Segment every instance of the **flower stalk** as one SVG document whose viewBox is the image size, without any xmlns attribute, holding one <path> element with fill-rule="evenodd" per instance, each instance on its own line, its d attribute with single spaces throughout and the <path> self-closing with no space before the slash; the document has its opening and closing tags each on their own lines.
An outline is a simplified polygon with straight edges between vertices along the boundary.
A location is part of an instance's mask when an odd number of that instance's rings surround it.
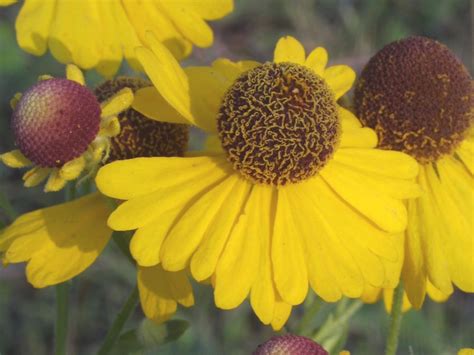
<svg viewBox="0 0 474 355">
<path fill-rule="evenodd" d="M 97 354 L 100 355 L 104 355 L 109 354 L 116 342 L 119 337 L 122 330 L 126 322 L 131 316 L 133 312 L 138 304 L 139 295 L 137 287 L 134 287 L 126 302 L 122 307 L 120 311 L 117 315 L 111 327 L 108 332 L 104 341 Z"/>
<path fill-rule="evenodd" d="M 56 312 L 55 335 L 55 355 L 66 355 L 68 327 L 69 313 L 69 292 L 70 286 L 69 282 L 65 282 L 56 286 Z"/>
<path fill-rule="evenodd" d="M 397 350 L 400 330 L 402 316 L 403 314 L 402 310 L 404 290 L 401 282 L 398 287 L 394 290 L 392 306 L 391 315 L 390 325 L 385 353 L 387 355 L 395 355 Z"/>
</svg>

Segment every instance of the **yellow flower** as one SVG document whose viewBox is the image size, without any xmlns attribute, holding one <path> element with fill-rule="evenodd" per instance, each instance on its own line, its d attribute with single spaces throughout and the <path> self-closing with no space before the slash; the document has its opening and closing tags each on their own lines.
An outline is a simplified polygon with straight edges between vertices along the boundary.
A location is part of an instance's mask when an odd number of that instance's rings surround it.
<svg viewBox="0 0 474 355">
<path fill-rule="evenodd" d="M 465 292 L 474 292 L 474 267 L 473 224 L 474 218 L 473 173 L 474 134 L 472 127 L 474 116 L 474 96 L 472 80 L 467 70 L 448 48 L 436 41 L 421 37 L 411 37 L 388 45 L 372 58 L 363 71 L 355 92 L 355 106 L 357 113 L 364 124 L 375 129 L 378 134 L 380 148 L 406 152 L 418 160 L 420 171 L 418 182 L 423 192 L 420 198 L 408 201 L 408 212 L 409 220 L 405 241 L 405 253 L 402 277 L 409 301 L 416 308 L 421 307 L 428 289 L 436 300 L 446 299 L 453 291 L 453 284 Z"/>
<path fill-rule="evenodd" d="M 205 20 L 215 20 L 223 17 L 233 10 L 233 0 L 185 0 L 173 1 L 151 0 L 122 0 L 106 1 L 84 0 L 25 0 L 16 21 L 17 40 L 22 49 L 34 55 L 43 55 L 48 48 L 56 59 L 64 64 L 73 63 L 84 69 L 96 68 L 103 76 L 112 76 L 118 69 L 124 56 L 134 68 L 138 67 L 134 51 L 135 47 L 146 44 L 145 36 L 147 32 L 153 33 L 176 57 L 180 59 L 190 54 L 193 44 L 202 47 L 209 47 L 213 41 L 213 32 Z M 12 1 L 2 0 L 0 6 L 10 5 Z"/>
<path fill-rule="evenodd" d="M 129 88 L 123 88 L 112 97 L 100 103 L 92 92 L 84 84 L 84 76 L 75 65 L 67 65 L 67 79 L 44 76 L 40 77 L 39 82 L 22 94 L 17 94 L 11 102 L 13 110 L 12 123 L 15 143 L 20 148 L 0 155 L 0 160 L 6 165 L 13 168 L 31 167 L 23 177 L 25 187 L 37 186 L 46 179 L 45 192 L 61 190 L 68 181 L 76 180 L 85 171 L 93 175 L 101 162 L 107 159 L 110 149 L 110 138 L 120 133 L 120 126 L 117 115 L 131 106 L 133 94 Z"/>
<path fill-rule="evenodd" d="M 457 355 L 474 355 L 474 349 L 472 348 L 463 348 L 458 351 Z"/>
<path fill-rule="evenodd" d="M 4 265 L 23 262 L 27 262 L 26 273 L 28 281 L 35 287 L 40 288 L 64 282 L 78 275 L 88 268 L 102 252 L 112 235 L 112 230 L 107 227 L 106 221 L 112 209 L 110 201 L 98 193 L 93 193 L 73 201 L 27 213 L 16 219 L 14 223 L 0 232 L 0 257 Z M 125 159 L 143 156 L 182 156 L 187 144 L 188 126 L 153 121 L 144 117 L 131 108 L 120 114 L 118 118 L 122 127 L 122 132 L 111 139 L 110 160 Z M 156 321 L 163 321 L 169 318 L 175 311 L 178 303 L 188 307 L 194 303 L 192 289 L 185 272 L 167 272 L 158 266 L 153 268 L 138 267 L 137 276 L 142 306 L 147 317 Z M 95 91 L 96 95 L 103 100 L 113 97 L 126 86 L 133 90 L 150 84 L 140 79 L 119 78 L 100 85 Z"/>
<path fill-rule="evenodd" d="M 336 100 L 349 90 L 355 78 L 353 70 L 343 65 L 327 67 L 327 51 L 318 47 L 306 57 L 304 49 L 296 39 L 286 36 L 276 45 L 274 63 L 261 64 L 249 61 L 234 63 L 225 59 L 216 60 L 211 67 L 191 67 L 183 69 L 160 42 L 150 38 L 151 48 L 137 49 L 138 57 L 155 87 L 137 91 L 133 107 L 149 117 L 177 122 L 189 122 L 218 137 L 220 147 L 200 156 L 177 158 L 144 158 L 112 163 L 99 170 L 96 181 L 101 193 L 125 201 L 110 216 L 108 223 L 115 230 L 137 230 L 131 242 L 131 253 L 141 266 L 161 265 L 167 271 L 177 271 L 189 268 L 194 278 L 199 281 L 210 279 L 213 283 L 216 306 L 225 309 L 235 308 L 249 296 L 252 307 L 263 323 L 281 328 L 289 316 L 292 306 L 302 303 L 308 291 L 308 283 L 325 301 L 336 301 L 343 296 L 360 297 L 365 284 L 395 286 L 399 276 L 392 277 L 384 272 L 388 264 L 401 262 L 395 245 L 403 241 L 396 234 L 405 230 L 407 215 L 402 199 L 418 195 L 418 187 L 412 182 L 418 171 L 416 162 L 405 154 L 374 149 L 377 143 L 375 132 L 362 126 L 352 113 L 338 105 Z"/>
</svg>

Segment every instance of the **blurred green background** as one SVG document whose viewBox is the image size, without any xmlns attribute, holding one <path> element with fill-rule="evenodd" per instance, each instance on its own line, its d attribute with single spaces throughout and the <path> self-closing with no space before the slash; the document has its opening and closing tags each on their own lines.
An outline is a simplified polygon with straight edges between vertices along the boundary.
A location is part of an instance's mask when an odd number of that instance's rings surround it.
<svg viewBox="0 0 474 355">
<path fill-rule="evenodd" d="M 215 45 L 207 50 L 197 49 L 187 62 L 205 64 L 216 58 L 271 60 L 274 44 L 280 36 L 290 34 L 302 41 L 307 50 L 322 45 L 328 49 L 331 63 L 347 63 L 359 71 L 372 54 L 389 42 L 410 35 L 425 35 L 445 43 L 461 58 L 472 74 L 473 67 L 472 28 L 473 3 L 466 0 L 261 0 L 236 0 L 236 8 L 233 14 L 222 20 L 211 24 L 215 30 Z M 97 350 L 109 325 L 134 284 L 135 271 L 114 245 L 110 245 L 93 266 L 72 283 L 70 335 L 68 341 L 70 354 L 90 354 Z M 178 341 L 164 345 L 152 353 L 169 354 L 250 354 L 255 347 L 273 334 L 270 328 L 262 326 L 246 304 L 234 311 L 219 311 L 213 305 L 212 294 L 208 288 L 196 287 L 196 307 L 179 311 L 175 318 L 188 320 L 191 326 Z M 0 271 L 0 354 L 51 354 L 53 345 L 54 289 L 35 290 L 26 283 L 23 265 L 14 265 Z M 421 312 L 409 311 L 403 319 L 399 354 L 455 354 L 460 347 L 474 346 L 474 296 L 456 292 L 445 304 L 437 304 L 427 301 Z M 10 150 L 13 146 L 9 125 L 11 110 L 8 103 L 14 94 L 32 85 L 39 74 L 63 75 L 64 67 L 54 61 L 49 55 L 39 58 L 25 54 L 16 45 L 14 30 L 14 20 L 20 5 L 0 9 L 0 152 Z M 345 348 L 351 350 L 352 354 L 382 354 L 388 320 L 382 304 L 364 306 L 352 319 Z M 40 188 L 26 190 L 21 186 L 21 172 L 0 166 L 0 191 L 8 196 L 17 211 L 25 212 L 63 200 L 64 193 L 43 194 Z M 296 330 L 304 312 L 304 305 L 294 310 L 287 327 L 289 331 Z M 138 308 L 126 328 L 135 328 L 143 316 Z M 99 84 L 100 78 L 94 73 L 87 73 L 87 79 L 90 84 Z M 334 307 L 328 304 L 315 320 L 314 325 Z M 0 210 L 0 222 L 7 223 L 9 217 Z M 121 72 L 130 73 L 124 64 Z"/>
</svg>

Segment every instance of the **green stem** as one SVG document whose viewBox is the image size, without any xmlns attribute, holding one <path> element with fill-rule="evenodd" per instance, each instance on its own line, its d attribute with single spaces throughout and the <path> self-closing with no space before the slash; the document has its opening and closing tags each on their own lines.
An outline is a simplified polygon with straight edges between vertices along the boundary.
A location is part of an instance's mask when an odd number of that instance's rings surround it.
<svg viewBox="0 0 474 355">
<path fill-rule="evenodd" d="M 340 330 L 358 310 L 362 307 L 363 303 L 359 300 L 353 301 L 350 304 L 348 299 L 342 299 L 340 303 L 337 308 L 336 317 L 329 317 L 313 338 L 316 342 L 321 343 L 326 339 L 334 334 Z M 348 306 L 346 305 L 351 304 Z"/>
<path fill-rule="evenodd" d="M 70 286 L 68 282 L 56 285 L 56 313 L 55 336 L 55 355 L 65 355 L 66 353 L 67 342 L 68 322 L 68 318 L 69 314 L 68 310 L 69 298 L 69 290 Z"/>
<path fill-rule="evenodd" d="M 17 214 L 15 210 L 7 197 L 1 192 L 0 193 L 0 208 L 4 211 L 8 218 L 12 221 L 17 217 Z"/>
<path fill-rule="evenodd" d="M 313 321 L 316 315 L 320 309 L 322 305 L 322 303 L 320 299 L 316 296 L 314 296 L 312 301 L 309 305 L 309 306 L 305 311 L 305 312 L 297 329 L 297 334 L 303 335 L 308 334 L 312 331 L 308 329 L 307 329 L 309 324 Z"/>
<path fill-rule="evenodd" d="M 392 305 L 390 326 L 388 335 L 387 339 L 387 343 L 385 353 L 387 355 L 395 355 L 397 350 L 400 330 L 401 321 L 403 312 L 402 313 L 403 298 L 404 292 L 402 283 L 400 283 L 398 287 L 394 290 Z"/>
<path fill-rule="evenodd" d="M 138 298 L 139 294 L 136 286 L 133 290 L 127 300 L 120 311 L 117 315 L 113 323 L 111 328 L 110 328 L 102 345 L 98 352 L 98 355 L 104 355 L 109 353 L 112 349 L 116 342 L 119 337 L 125 323 L 128 320 L 138 304 Z"/>
</svg>

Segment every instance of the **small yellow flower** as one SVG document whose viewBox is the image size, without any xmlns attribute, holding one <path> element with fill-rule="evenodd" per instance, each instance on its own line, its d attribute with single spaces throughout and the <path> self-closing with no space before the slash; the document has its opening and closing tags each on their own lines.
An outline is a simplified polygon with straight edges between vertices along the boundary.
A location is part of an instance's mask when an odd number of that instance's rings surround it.
<svg viewBox="0 0 474 355">
<path fill-rule="evenodd" d="M 474 355 L 474 349 L 472 348 L 463 348 L 458 351 L 457 355 Z"/>
<path fill-rule="evenodd" d="M 134 49 L 138 46 L 147 44 L 145 37 L 147 32 L 153 33 L 176 57 L 180 59 L 190 54 L 193 45 L 200 47 L 209 47 L 213 41 L 213 33 L 206 21 L 219 19 L 233 11 L 233 0 L 181 0 L 177 1 L 147 0 L 121 0 L 107 1 L 85 0 L 24 0 L 16 22 L 17 41 L 22 49 L 34 55 L 43 55 L 48 48 L 57 60 L 64 64 L 73 63 L 84 69 L 96 68 L 103 76 L 112 76 L 118 69 L 124 56 L 132 66 L 138 67 Z M 2 0 L 0 6 L 6 6 L 15 2 L 10 0 Z"/>
<path fill-rule="evenodd" d="M 102 252 L 112 235 L 112 230 L 107 227 L 106 222 L 111 210 L 111 202 L 97 192 L 73 201 L 27 213 L 16 219 L 14 223 L 0 232 L 0 258 L 4 265 L 23 262 L 27 262 L 26 273 L 27 280 L 35 287 L 40 288 L 64 282 L 78 275 L 88 268 Z M 118 120 L 122 129 L 121 133 L 111 138 L 109 161 L 146 156 L 182 156 L 187 146 L 188 134 L 188 126 L 149 120 L 131 108 L 118 114 Z M 192 288 L 185 271 L 169 272 L 159 266 L 149 268 L 137 267 L 138 286 L 143 309 L 148 318 L 159 322 L 168 319 L 176 310 L 178 303 L 187 307 L 194 303 Z M 144 80 L 121 77 L 103 84 L 95 90 L 95 94 L 104 101 L 114 97 L 127 86 L 134 91 L 150 84 Z"/>
<path fill-rule="evenodd" d="M 31 167 L 23 176 L 25 187 L 37 186 L 46 179 L 45 192 L 62 190 L 68 181 L 75 180 L 85 171 L 92 175 L 103 161 L 107 159 L 110 149 L 110 138 L 119 134 L 120 126 L 117 115 L 131 106 L 133 94 L 129 88 L 124 88 L 109 99 L 99 103 L 95 95 L 84 84 L 84 78 L 80 70 L 75 65 L 67 65 L 67 79 L 42 76 L 38 82 L 23 94 L 17 94 L 11 103 L 14 110 L 12 121 L 13 132 L 18 149 L 0 155 L 0 160 L 6 165 L 13 168 Z"/>
<path fill-rule="evenodd" d="M 284 37 L 277 43 L 273 62 L 262 64 L 253 61 L 233 62 L 221 58 L 208 67 L 190 67 L 183 69 L 162 44 L 150 37 L 151 48 L 138 48 L 137 56 L 155 87 L 138 90 L 133 108 L 154 119 L 180 123 L 191 123 L 211 134 L 212 150 L 196 156 L 177 158 L 145 158 L 111 163 L 99 171 L 96 182 L 102 193 L 125 201 L 110 216 L 108 223 L 115 230 L 137 230 L 131 242 L 131 252 L 139 265 L 150 267 L 160 265 L 167 271 L 189 270 L 197 281 L 212 280 L 216 306 L 225 309 L 237 308 L 248 296 L 254 310 L 262 322 L 279 330 L 288 319 L 292 306 L 302 303 L 310 287 L 326 301 L 338 301 L 342 296 L 361 297 L 365 284 L 395 287 L 400 276 L 386 271 L 390 264 L 402 262 L 396 245 L 402 242 L 399 234 L 405 230 L 407 217 L 403 199 L 419 195 L 418 188 L 413 181 L 419 171 L 416 162 L 405 154 L 374 149 L 378 141 L 373 130 L 362 127 L 354 115 L 337 104 L 337 100 L 349 90 L 355 78 L 353 70 L 343 65 L 327 67 L 327 51 L 318 47 L 307 56 L 301 44 L 292 37 Z"/>
<path fill-rule="evenodd" d="M 474 292 L 474 250 L 473 243 L 474 217 L 474 167 L 473 163 L 474 143 L 474 94 L 471 75 L 447 47 L 436 41 L 421 37 L 411 37 L 387 45 L 371 59 L 361 74 L 355 93 L 355 108 L 362 122 L 376 131 L 379 137 L 379 148 L 403 151 L 417 159 L 420 171 L 418 182 L 423 192 L 420 198 L 408 201 L 408 225 L 405 241 L 405 254 L 402 277 L 409 301 L 416 308 L 421 308 L 427 291 L 436 300 L 445 300 L 453 291 L 453 284 L 465 292 Z"/>
</svg>

